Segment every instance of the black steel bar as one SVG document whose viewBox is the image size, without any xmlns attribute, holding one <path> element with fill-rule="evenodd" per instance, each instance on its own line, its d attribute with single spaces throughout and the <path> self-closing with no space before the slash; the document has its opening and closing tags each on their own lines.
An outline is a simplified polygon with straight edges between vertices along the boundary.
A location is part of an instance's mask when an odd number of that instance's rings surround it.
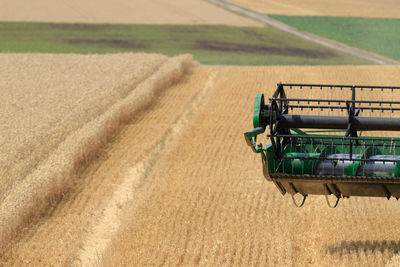
<svg viewBox="0 0 400 267">
<path fill-rule="evenodd" d="M 355 101 L 354 103 L 355 99 L 355 86 L 353 86 L 352 89 L 352 98 L 351 100 L 353 101 L 347 103 L 351 103 L 352 105 L 351 113 L 353 113 L 349 116 L 354 116 L 355 110 Z"/>
<path fill-rule="evenodd" d="M 293 98 L 269 98 L 270 101 L 274 100 L 279 101 L 283 101 L 306 102 L 325 102 L 340 103 L 344 103 L 348 102 L 352 103 L 352 102 L 357 103 L 361 103 L 382 104 L 400 104 L 400 101 L 386 101 L 370 100 L 372 101 L 364 100 L 340 100 L 336 99 L 332 100 L 322 99 L 311 99 Z"/>
<path fill-rule="evenodd" d="M 301 135 L 283 134 L 279 134 L 277 135 L 273 135 L 273 137 L 288 138 L 294 138 L 317 139 L 325 139 L 334 140 L 332 139 L 339 140 L 358 140 L 362 141 L 363 140 L 370 141 L 395 142 L 400 141 L 400 138 L 392 138 L 372 137 L 365 137 L 367 136 L 359 137 L 352 137 L 336 136 L 316 135 Z M 268 133 L 267 137 L 272 137 Z"/>
<path fill-rule="evenodd" d="M 279 86 L 279 94 L 280 98 L 285 98 L 286 95 L 284 94 L 283 87 L 281 86 Z M 285 101 L 280 101 L 279 104 L 279 110 L 282 111 L 283 109 L 283 102 Z"/>
<path fill-rule="evenodd" d="M 297 108 L 298 109 L 308 109 L 306 108 L 313 109 L 338 109 L 345 110 L 346 108 L 346 106 L 331 106 L 313 105 L 299 105 L 292 104 L 294 105 L 289 105 L 287 106 L 291 109 Z"/>
<path fill-rule="evenodd" d="M 307 141 L 302 141 L 290 140 L 290 143 L 293 144 L 304 144 L 323 145 L 332 145 L 341 146 L 341 145 L 345 146 L 349 146 L 350 144 L 350 142 L 347 143 L 343 142 L 325 142 Z M 354 147 L 365 147 L 363 146 L 370 147 L 381 147 L 384 145 L 388 145 L 388 146 L 396 148 L 396 147 L 400 147 L 400 140 L 399 143 L 394 143 L 389 145 L 384 143 L 373 144 L 367 143 L 362 143 L 358 145 L 354 145 Z M 297 138 L 292 138 L 295 139 Z"/>
<path fill-rule="evenodd" d="M 370 161 L 381 162 L 392 162 L 390 163 L 400 162 L 400 159 L 378 159 L 360 158 L 351 158 L 353 159 L 347 158 L 337 158 L 319 157 L 309 157 L 301 156 L 291 157 L 283 156 L 282 158 L 283 160 L 288 159 L 298 159 L 317 160 L 323 160 L 342 161 L 359 161 L 366 162 Z"/>
<path fill-rule="evenodd" d="M 357 88 L 374 89 L 400 89 L 400 87 L 396 86 L 378 86 L 350 85 L 340 85 L 334 84 L 336 85 L 330 84 L 295 84 L 285 83 L 281 83 L 279 84 L 283 86 L 308 87 L 320 87 L 339 88 L 349 88 L 351 89 L 353 87 Z"/>
<path fill-rule="evenodd" d="M 349 118 L 345 116 L 325 116 L 303 115 L 295 115 L 281 114 L 278 118 L 280 127 L 285 128 L 307 128 L 330 129 L 347 129 L 349 121 Z M 377 130 L 396 131 L 400 131 L 400 118 L 380 117 L 353 117 L 352 122 L 352 129 L 357 130 Z"/>
<path fill-rule="evenodd" d="M 313 109 L 338 109 L 343 110 L 347 108 L 344 106 L 330 106 L 312 105 L 297 105 L 293 104 L 295 105 L 288 105 L 288 108 L 293 109 L 293 108 L 302 109 L 308 109 L 306 108 Z M 400 108 L 384 107 L 365 107 L 359 106 L 358 109 L 363 110 L 374 110 L 393 111 L 400 111 Z"/>
</svg>

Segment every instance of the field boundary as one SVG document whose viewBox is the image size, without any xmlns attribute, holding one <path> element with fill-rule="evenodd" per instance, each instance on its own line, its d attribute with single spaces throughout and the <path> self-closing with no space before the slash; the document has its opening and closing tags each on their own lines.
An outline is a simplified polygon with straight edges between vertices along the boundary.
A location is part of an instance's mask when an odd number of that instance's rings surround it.
<svg viewBox="0 0 400 267">
<path fill-rule="evenodd" d="M 249 10 L 240 6 L 220 0 L 207 0 L 215 4 L 231 11 L 237 13 L 250 17 L 254 19 L 262 22 L 272 27 L 276 28 L 285 32 L 290 33 L 302 38 L 313 42 L 332 49 L 356 56 L 363 59 L 368 60 L 374 63 L 381 65 L 393 65 L 399 62 L 388 59 L 382 57 L 384 56 L 378 56 L 372 55 L 368 52 L 360 49 L 356 49 L 352 47 L 328 40 L 300 31 L 285 24 L 253 10 Z"/>
<path fill-rule="evenodd" d="M 119 130 L 120 126 L 130 121 L 133 116 L 150 106 L 154 98 L 158 97 L 160 91 L 179 81 L 188 70 L 195 65 L 191 55 L 182 55 L 170 59 L 166 62 L 154 73 L 147 79 L 142 82 L 123 100 L 115 104 L 103 114 L 88 123 L 77 131 L 68 136 L 64 142 L 59 145 L 55 152 L 26 178 L 13 186 L 11 192 L 0 200 L 0 256 L 7 247 L 10 240 L 18 235 L 18 231 L 24 228 L 35 219 L 43 215 L 50 206 L 61 198 L 73 184 L 77 172 L 90 161 L 98 150 Z"/>
</svg>

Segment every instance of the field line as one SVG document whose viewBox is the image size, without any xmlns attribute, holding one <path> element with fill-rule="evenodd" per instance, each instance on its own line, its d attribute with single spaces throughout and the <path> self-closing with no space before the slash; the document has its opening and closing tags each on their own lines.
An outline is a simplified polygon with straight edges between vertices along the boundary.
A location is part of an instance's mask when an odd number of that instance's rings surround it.
<svg viewBox="0 0 400 267">
<path fill-rule="evenodd" d="M 14 185 L 10 193 L 0 199 L 0 254 L 7 248 L 10 241 L 18 234 L 19 230 L 25 227 L 36 218 L 44 214 L 50 205 L 63 197 L 72 185 L 77 171 L 87 164 L 95 154 L 107 141 L 110 137 L 116 133 L 121 125 L 131 120 L 132 117 L 148 107 L 154 98 L 158 96 L 159 92 L 179 80 L 194 63 L 191 55 L 183 55 L 172 58 L 165 63 L 151 76 L 136 87 L 126 98 L 112 106 L 109 110 L 66 138 L 59 146 L 53 154 L 35 170 L 23 180 Z"/>
<path fill-rule="evenodd" d="M 353 55 L 380 65 L 393 65 L 397 61 L 383 59 L 383 56 L 373 56 L 369 52 L 347 46 L 345 46 L 335 42 L 327 41 L 327 40 L 298 30 L 287 25 L 283 23 L 268 17 L 258 12 L 246 9 L 237 5 L 220 0 L 207 0 L 224 8 L 262 22 L 268 25 L 288 33 L 293 34 L 297 36 L 307 40 L 338 51 Z"/>
<path fill-rule="evenodd" d="M 159 141 L 146 158 L 133 165 L 130 169 L 126 171 L 125 177 L 114 192 L 112 197 L 103 211 L 103 215 L 100 219 L 95 221 L 85 240 L 84 244 L 77 254 L 77 258 L 72 263 L 73 266 L 96 266 L 102 263 L 104 253 L 110 245 L 113 238 L 117 235 L 121 225 L 121 219 L 129 203 L 135 199 L 135 190 L 145 183 L 146 178 L 153 168 L 165 147 L 177 138 L 188 125 L 198 110 L 204 104 L 203 100 L 211 88 L 213 88 L 220 69 L 219 67 L 217 70 L 211 73 L 207 80 L 203 89 L 193 97 L 187 108 L 170 128 L 167 135 L 163 139 Z"/>
</svg>

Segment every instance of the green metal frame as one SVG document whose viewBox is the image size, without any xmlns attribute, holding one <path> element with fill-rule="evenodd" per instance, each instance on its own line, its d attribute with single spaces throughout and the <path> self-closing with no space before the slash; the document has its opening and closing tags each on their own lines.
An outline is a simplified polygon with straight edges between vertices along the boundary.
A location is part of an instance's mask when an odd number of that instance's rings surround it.
<svg viewBox="0 0 400 267">
<path fill-rule="evenodd" d="M 318 139 L 318 135 L 308 134 L 308 131 L 301 131 L 297 129 L 292 129 L 292 135 L 307 135 L 316 137 L 312 139 L 314 144 L 308 144 L 301 146 L 290 146 L 290 144 L 286 145 L 282 154 L 283 157 L 294 157 L 311 158 L 300 160 L 302 159 L 285 160 L 275 159 L 273 150 L 271 144 L 264 146 L 260 143 L 257 144 L 257 135 L 263 132 L 246 132 L 245 135 L 248 139 L 251 137 L 251 145 L 255 153 L 261 153 L 263 162 L 264 168 L 268 170 L 269 174 L 275 174 L 279 173 L 303 175 L 312 175 L 313 171 L 320 161 L 318 158 L 326 156 L 328 154 L 349 154 L 350 152 L 348 146 L 335 146 L 319 145 L 322 139 Z M 357 155 L 353 159 L 368 158 L 374 155 L 389 155 L 400 156 L 400 147 L 395 148 L 391 147 L 391 138 L 386 136 L 387 141 L 384 143 L 388 145 L 382 150 L 369 147 L 364 145 L 373 143 L 366 141 L 354 146 L 353 154 Z M 347 167 L 344 172 L 344 176 L 356 176 L 361 163 L 361 161 L 354 161 L 354 163 Z M 400 163 L 396 163 L 390 176 L 398 177 L 400 173 Z M 327 137 L 338 137 L 338 135 L 324 135 Z M 365 174 L 365 176 L 370 176 L 373 174 Z"/>
<path fill-rule="evenodd" d="M 283 173 L 288 174 L 308 174 L 312 175 L 313 169 L 318 165 L 319 161 L 317 158 L 322 157 L 328 154 L 350 154 L 349 146 L 336 146 L 334 149 L 328 146 L 322 146 L 318 144 L 323 140 L 313 133 L 332 132 L 342 132 L 346 130 L 315 130 L 305 131 L 295 128 L 291 129 L 291 133 L 294 137 L 306 135 L 312 137 L 313 144 L 304 145 L 300 147 L 287 145 L 284 149 L 282 155 L 284 157 L 302 157 L 311 159 L 303 159 L 285 160 L 275 159 L 271 145 L 263 146 L 262 143 L 257 143 L 257 136 L 265 132 L 265 126 L 261 122 L 270 116 L 270 111 L 263 110 L 264 102 L 264 97 L 261 93 L 255 96 L 253 119 L 253 125 L 254 129 L 244 133 L 245 138 L 247 143 L 255 153 L 261 153 L 263 163 L 264 169 L 268 170 L 269 174 Z M 371 144 L 368 140 L 354 146 L 352 153 L 358 155 L 355 159 L 368 158 L 373 155 L 400 155 L 400 147 L 396 147 L 394 152 L 390 145 L 391 141 L 391 137 L 378 137 L 386 140 L 387 147 L 382 150 L 372 148 L 364 145 Z M 355 176 L 360 166 L 361 161 L 354 161 L 354 163 L 347 167 L 344 172 L 344 176 Z M 399 176 L 400 170 L 400 164 L 396 163 L 391 175 Z M 281 93 L 281 97 L 285 97 L 284 92 L 279 85 L 273 96 L 276 97 Z M 340 137 L 337 135 L 323 135 L 326 137 Z M 297 138 L 297 140 L 302 140 L 302 138 Z"/>
</svg>

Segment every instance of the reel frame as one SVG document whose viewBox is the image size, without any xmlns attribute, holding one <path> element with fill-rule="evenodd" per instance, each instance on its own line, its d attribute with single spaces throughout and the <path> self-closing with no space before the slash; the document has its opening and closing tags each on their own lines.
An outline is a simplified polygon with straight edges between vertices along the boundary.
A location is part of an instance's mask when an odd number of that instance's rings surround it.
<svg viewBox="0 0 400 267">
<path fill-rule="evenodd" d="M 400 111 L 400 101 L 386 100 L 366 100 L 362 99 L 363 90 L 379 91 L 384 92 L 399 92 L 400 87 L 380 86 L 338 85 L 316 84 L 289 84 L 279 83 L 267 106 L 263 94 L 257 94 L 254 107 L 253 122 L 254 129 L 244 134 L 247 143 L 255 153 L 260 153 L 262 157 L 264 177 L 268 180 L 273 181 L 283 195 L 288 192 L 292 195 L 299 193 L 305 196 L 310 194 L 325 195 L 329 207 L 336 207 L 341 197 L 362 196 L 391 197 L 400 198 L 400 138 L 390 137 L 379 137 L 361 136 L 364 131 L 400 131 L 400 117 L 380 117 L 362 116 L 364 112 L 394 113 Z M 349 99 L 297 98 L 290 98 L 286 91 L 293 88 L 301 90 L 308 88 L 312 94 L 312 90 L 319 89 L 321 93 L 325 90 L 338 90 L 347 92 Z M 332 163 L 333 167 L 346 165 L 341 175 L 334 174 L 329 175 L 319 169 L 322 163 L 327 164 Z M 345 116 L 302 115 L 307 111 L 315 110 L 346 112 Z M 257 142 L 257 135 L 264 133 L 268 125 L 270 129 L 266 136 L 271 143 L 265 146 Z M 383 169 L 388 168 L 387 173 L 379 172 L 372 173 L 365 171 L 376 165 Z M 336 203 L 332 206 L 326 197 L 333 193 L 337 198 Z M 292 110 L 300 110 L 302 113 L 288 114 Z M 343 135 L 332 135 L 331 132 L 343 132 Z M 393 165 L 392 170 L 384 164 Z M 361 100 L 355 99 L 361 93 Z M 299 206 L 303 206 L 306 196 L 303 201 Z M 324 132 L 330 134 L 320 134 Z"/>
</svg>

